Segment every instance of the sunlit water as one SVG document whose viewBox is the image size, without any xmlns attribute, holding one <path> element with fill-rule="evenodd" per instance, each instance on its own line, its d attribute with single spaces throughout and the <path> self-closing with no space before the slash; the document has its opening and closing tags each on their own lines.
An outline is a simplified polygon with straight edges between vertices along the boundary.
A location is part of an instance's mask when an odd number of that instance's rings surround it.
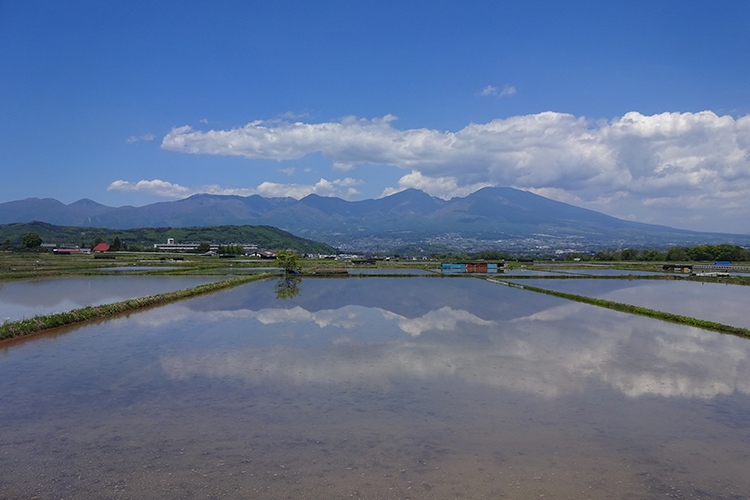
<svg viewBox="0 0 750 500">
<path fill-rule="evenodd" d="M 305 279 L 294 299 L 276 300 L 275 281 L 253 284 L 11 346 L 0 352 L 0 497 L 81 498 L 566 498 L 571 499 L 750 498 L 750 343 L 739 338 L 620 313 L 469 278 L 372 278 L 368 279 Z"/>
<path fill-rule="evenodd" d="M 641 280 L 569 280 L 537 279 L 517 282 L 551 290 L 613 301 L 735 326 L 750 329 L 750 287 L 746 286 L 682 281 Z"/>
<path fill-rule="evenodd" d="M 193 287 L 223 279 L 218 277 L 146 276 L 131 277 L 125 276 L 59 278 L 0 283 L 0 321 L 7 317 L 10 321 L 30 318 L 39 315 L 64 312 L 83 307 L 116 302 L 144 296 L 160 294 Z"/>
</svg>

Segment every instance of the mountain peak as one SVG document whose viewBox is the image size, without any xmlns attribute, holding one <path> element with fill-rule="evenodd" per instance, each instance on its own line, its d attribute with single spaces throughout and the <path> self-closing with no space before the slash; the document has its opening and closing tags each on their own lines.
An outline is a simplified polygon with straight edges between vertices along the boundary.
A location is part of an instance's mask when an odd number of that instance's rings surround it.
<svg viewBox="0 0 750 500">
<path fill-rule="evenodd" d="M 400 198 L 428 198 L 433 199 L 435 198 L 423 191 L 415 188 L 408 188 L 403 190 L 384 197 L 385 198 L 399 197 Z"/>
<path fill-rule="evenodd" d="M 97 208 L 102 207 L 106 206 L 87 198 L 82 198 L 68 205 L 70 207 L 95 207 Z"/>
<path fill-rule="evenodd" d="M 498 247 L 504 245 L 545 245 L 557 248 L 579 248 L 583 245 L 624 246 L 636 247 L 685 245 L 722 242 L 744 245 L 750 243 L 748 236 L 734 235 L 713 235 L 627 221 L 509 187 L 485 187 L 467 196 L 446 201 L 414 188 L 409 188 L 382 198 L 350 202 L 339 198 L 311 194 L 302 199 L 231 196 L 200 194 L 182 200 L 161 202 L 139 207 L 110 208 L 85 198 L 67 206 L 53 199 L 30 199 L 0 204 L 0 224 L 39 221 L 62 225 L 114 228 L 219 226 L 224 225 L 265 225 L 279 227 L 300 235 L 359 250 L 387 248 L 389 240 L 400 244 L 438 239 L 448 245 L 478 244 Z"/>
</svg>

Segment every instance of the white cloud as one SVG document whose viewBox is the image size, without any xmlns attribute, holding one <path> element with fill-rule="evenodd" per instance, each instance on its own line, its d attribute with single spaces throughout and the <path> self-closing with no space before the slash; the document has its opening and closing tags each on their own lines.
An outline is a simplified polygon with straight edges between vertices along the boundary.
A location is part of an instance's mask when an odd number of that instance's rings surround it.
<svg viewBox="0 0 750 500">
<path fill-rule="evenodd" d="M 351 186 L 361 184 L 361 181 L 350 178 L 340 179 L 331 181 L 321 178 L 320 181 L 313 185 L 297 184 L 284 184 L 268 182 L 264 182 L 257 187 L 254 194 L 259 194 L 266 197 L 289 197 L 300 199 L 310 194 L 316 194 L 322 196 L 334 196 L 349 199 L 360 193 Z"/>
<path fill-rule="evenodd" d="M 294 167 L 291 167 L 287 168 L 279 169 L 280 172 L 286 174 L 284 175 L 290 176 L 294 175 L 295 171 L 295 169 Z"/>
<path fill-rule="evenodd" d="M 488 85 L 481 90 L 480 95 L 485 96 L 493 95 L 501 97 L 506 97 L 514 95 L 517 91 L 515 87 L 509 85 L 505 85 L 502 90 L 498 89 L 498 88 L 491 85 Z"/>
<path fill-rule="evenodd" d="M 179 185 L 157 179 L 149 181 L 143 180 L 134 183 L 122 180 L 118 180 L 111 183 L 107 189 L 108 191 L 131 192 L 137 192 L 166 197 L 173 198 L 184 198 L 194 194 L 190 189 Z"/>
<path fill-rule="evenodd" d="M 350 178 L 338 179 L 331 181 L 321 178 L 319 182 L 313 185 L 264 182 L 255 188 L 224 188 L 218 185 L 207 185 L 190 188 L 158 179 L 133 182 L 118 180 L 111 183 L 108 187 L 107 191 L 134 192 L 169 198 L 185 198 L 200 193 L 220 195 L 227 195 L 248 196 L 257 194 L 267 197 L 289 197 L 300 199 L 310 194 L 316 194 L 322 196 L 333 196 L 348 199 L 360 194 L 353 186 L 362 184 L 361 180 Z"/>
<path fill-rule="evenodd" d="M 498 89 L 497 88 L 492 86 L 493 85 L 486 85 L 488 86 L 484 87 L 480 93 L 484 96 L 488 95 L 492 95 L 496 94 Z"/>
<path fill-rule="evenodd" d="M 153 134 L 149 133 L 141 135 L 140 136 L 132 135 L 125 141 L 130 144 L 137 142 L 142 142 L 140 141 L 147 142 L 152 141 L 156 138 Z"/>
<path fill-rule="evenodd" d="M 457 196 L 461 197 L 472 193 L 484 187 L 491 186 L 491 183 L 480 183 L 462 186 L 459 186 L 455 177 L 448 176 L 444 177 L 428 177 L 415 170 L 404 176 L 398 182 L 398 188 L 387 187 L 380 196 L 385 197 L 409 188 L 413 188 L 418 189 L 440 198 L 447 199 Z"/>
<path fill-rule="evenodd" d="M 292 111 L 288 111 L 280 115 L 280 118 L 286 120 L 298 120 L 304 118 L 308 118 L 311 116 L 309 112 L 305 112 L 297 113 Z"/>
<path fill-rule="evenodd" d="M 594 122 L 570 114 L 551 112 L 497 119 L 483 124 L 470 124 L 456 132 L 444 132 L 425 128 L 404 130 L 393 128 L 393 115 L 370 120 L 347 117 L 336 122 L 316 123 L 255 121 L 241 128 L 223 131 L 197 131 L 187 126 L 173 129 L 163 140 L 162 149 L 197 154 L 236 155 L 252 159 L 292 160 L 319 151 L 337 170 L 348 170 L 362 164 L 393 166 L 410 171 L 390 192 L 419 184 L 427 186 L 428 192 L 445 198 L 465 194 L 475 186 L 500 185 L 556 194 L 561 201 L 576 199 L 584 206 L 620 216 L 635 214 L 641 221 L 680 225 L 680 221 L 715 230 L 731 230 L 716 225 L 715 215 L 718 210 L 729 225 L 733 220 L 737 230 L 748 231 L 742 218 L 750 218 L 750 209 L 744 201 L 750 196 L 750 115 L 736 119 L 706 111 L 697 113 L 665 113 L 648 117 L 634 111 L 609 121 Z M 507 86 L 500 94 L 511 95 L 514 89 Z M 489 86 L 486 92 L 499 92 L 496 88 Z"/>
</svg>

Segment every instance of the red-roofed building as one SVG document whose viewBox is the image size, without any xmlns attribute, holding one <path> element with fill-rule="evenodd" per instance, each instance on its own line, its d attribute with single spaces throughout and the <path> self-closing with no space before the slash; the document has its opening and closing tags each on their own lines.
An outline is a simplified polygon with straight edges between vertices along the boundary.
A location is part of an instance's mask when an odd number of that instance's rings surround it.
<svg viewBox="0 0 750 500">
<path fill-rule="evenodd" d="M 109 250 L 111 248 L 106 243 L 102 242 L 95 246 L 92 250 L 94 252 L 105 252 Z"/>
</svg>

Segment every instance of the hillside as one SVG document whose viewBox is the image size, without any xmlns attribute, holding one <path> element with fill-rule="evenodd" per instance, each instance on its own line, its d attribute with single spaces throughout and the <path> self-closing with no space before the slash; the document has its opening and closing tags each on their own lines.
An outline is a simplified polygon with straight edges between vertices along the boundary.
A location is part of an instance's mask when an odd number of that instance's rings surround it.
<svg viewBox="0 0 750 500">
<path fill-rule="evenodd" d="M 407 244 L 440 244 L 462 249 L 508 248 L 661 247 L 722 243 L 750 246 L 750 236 L 688 231 L 664 226 L 628 221 L 546 198 L 529 192 L 506 187 L 488 187 L 464 197 L 442 200 L 412 188 L 383 198 L 352 202 L 313 194 L 301 199 L 228 196 L 200 194 L 176 201 L 156 203 L 140 207 L 106 207 L 86 199 L 66 206 L 55 200 L 30 199 L 0 204 L 0 223 L 27 222 L 38 220 L 64 225 L 122 229 L 136 227 L 187 227 L 241 225 L 259 225 L 279 227 L 294 234 L 345 249 L 383 251 Z"/>
<path fill-rule="evenodd" d="M 262 249 L 274 249 L 291 248 L 303 253 L 314 253 L 329 254 L 337 252 L 330 245 L 299 237 L 274 227 L 266 226 L 225 226 L 170 228 L 140 228 L 127 230 L 72 226 L 59 226 L 42 222 L 32 222 L 0 225 L 0 242 L 7 240 L 20 245 L 23 236 L 33 231 L 39 234 L 44 243 L 82 245 L 89 246 L 98 238 L 111 244 L 116 237 L 129 246 L 153 247 L 154 243 L 165 243 L 168 238 L 174 238 L 176 242 L 184 243 L 199 242 L 209 242 L 217 244 L 255 244 Z"/>
</svg>

